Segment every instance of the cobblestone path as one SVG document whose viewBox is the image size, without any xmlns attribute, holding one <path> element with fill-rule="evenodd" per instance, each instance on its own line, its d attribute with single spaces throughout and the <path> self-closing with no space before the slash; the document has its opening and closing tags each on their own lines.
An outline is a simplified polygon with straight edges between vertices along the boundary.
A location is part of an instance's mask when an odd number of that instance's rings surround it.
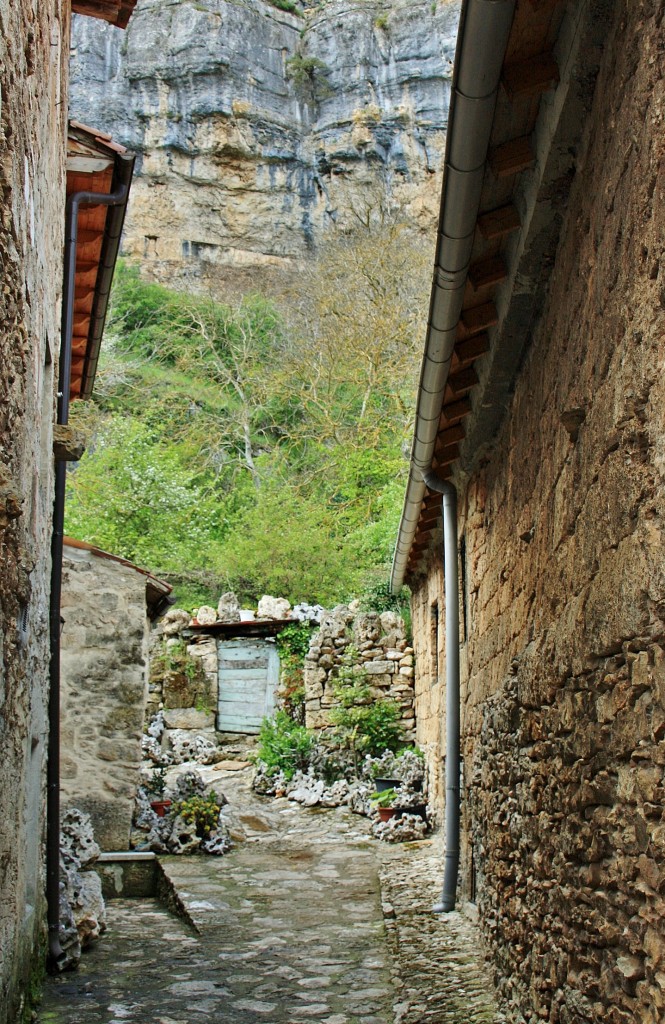
<svg viewBox="0 0 665 1024">
<path fill-rule="evenodd" d="M 246 838 L 225 858 L 164 858 L 162 864 L 184 907 L 185 919 L 174 916 L 156 900 L 114 900 L 108 904 L 109 928 L 101 940 L 84 956 L 78 972 L 48 980 L 38 1021 L 46 1024 L 254 1024 L 500 1024 L 504 1019 L 496 1012 L 473 926 L 461 915 L 432 916 L 440 865 L 437 843 L 428 842 L 390 848 L 369 838 L 367 821 L 342 810 L 304 810 L 284 800 L 261 800 L 249 792 L 246 780 L 234 779 L 226 790 L 232 805 L 242 808 L 236 821 Z"/>
</svg>

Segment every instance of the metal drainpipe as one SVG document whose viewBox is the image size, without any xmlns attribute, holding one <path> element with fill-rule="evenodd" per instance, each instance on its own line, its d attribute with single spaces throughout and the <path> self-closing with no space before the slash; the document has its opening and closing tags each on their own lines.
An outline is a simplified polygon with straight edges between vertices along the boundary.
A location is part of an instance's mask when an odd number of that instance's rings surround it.
<svg viewBox="0 0 665 1024">
<path fill-rule="evenodd" d="M 442 494 L 444 555 L 444 574 L 446 658 L 446 760 L 445 851 L 444 876 L 441 899 L 432 909 L 437 913 L 452 911 L 455 907 L 458 875 L 460 838 L 460 678 L 459 655 L 459 594 L 457 528 L 457 493 L 452 483 L 443 480 L 430 471 L 423 474 L 424 481 L 429 489 Z"/>
<path fill-rule="evenodd" d="M 60 656 L 61 600 L 66 470 L 66 462 L 57 462 L 55 469 L 55 489 L 51 551 L 50 644 L 49 741 L 47 770 L 47 815 L 46 882 L 48 935 L 47 967 L 53 973 L 62 970 L 65 957 L 59 939 L 60 921 L 59 905 L 60 897 Z M 76 251 L 78 231 L 78 213 L 81 205 L 119 206 L 125 203 L 131 179 L 131 167 L 128 180 L 123 180 L 112 193 L 77 192 L 68 197 L 66 208 L 63 290 L 57 416 L 57 424 L 68 424 L 74 305 Z M 121 178 L 127 177 L 122 166 Z"/>
</svg>

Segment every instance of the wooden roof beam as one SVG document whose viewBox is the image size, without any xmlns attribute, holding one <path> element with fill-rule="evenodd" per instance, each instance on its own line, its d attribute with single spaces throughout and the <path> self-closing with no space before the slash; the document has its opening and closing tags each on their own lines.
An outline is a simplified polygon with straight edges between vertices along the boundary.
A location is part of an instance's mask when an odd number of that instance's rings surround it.
<svg viewBox="0 0 665 1024">
<path fill-rule="evenodd" d="M 472 336 L 464 340 L 457 341 L 454 350 L 454 361 L 453 365 L 456 367 L 464 367 L 469 365 L 480 356 L 489 351 L 490 347 L 489 337 L 486 332 Z"/>
<path fill-rule="evenodd" d="M 475 292 L 482 288 L 494 285 L 499 283 L 506 279 L 507 275 L 507 269 L 503 259 L 499 256 L 494 256 L 472 263 L 469 272 L 469 280 Z"/>
<path fill-rule="evenodd" d="M 523 136 L 511 140 L 491 150 L 489 156 L 489 164 L 495 176 L 500 179 L 512 176 L 532 166 L 535 162 L 535 155 L 532 149 L 529 136 Z"/>
<path fill-rule="evenodd" d="M 463 310 L 461 316 L 461 323 L 466 333 L 472 335 L 486 331 L 490 327 L 495 326 L 498 322 L 498 314 L 495 306 L 493 302 L 487 302 L 480 305 Z"/>
<path fill-rule="evenodd" d="M 502 81 L 507 94 L 512 103 L 519 98 L 536 96 L 557 86 L 560 79 L 558 65 L 552 53 L 543 53 L 529 59 L 506 65 L 503 70 Z"/>
<path fill-rule="evenodd" d="M 448 379 L 447 385 L 453 397 L 458 398 L 462 396 L 472 389 L 478 382 L 478 377 L 476 372 L 471 365 L 469 368 L 463 369 L 451 374 Z"/>
<path fill-rule="evenodd" d="M 484 238 L 488 241 L 500 238 L 520 228 L 521 222 L 518 211 L 512 203 L 482 214 L 478 217 L 477 225 Z"/>
<path fill-rule="evenodd" d="M 472 408 L 470 400 L 466 397 L 443 406 L 442 414 L 447 424 L 458 421 L 470 413 Z"/>
</svg>

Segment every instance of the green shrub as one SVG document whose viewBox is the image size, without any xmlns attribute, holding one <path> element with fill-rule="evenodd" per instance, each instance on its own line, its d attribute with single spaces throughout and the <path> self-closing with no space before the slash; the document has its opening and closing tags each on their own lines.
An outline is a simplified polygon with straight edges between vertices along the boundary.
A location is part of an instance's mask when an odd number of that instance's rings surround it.
<svg viewBox="0 0 665 1024">
<path fill-rule="evenodd" d="M 294 85 L 301 88 L 308 85 L 314 85 L 324 80 L 324 76 L 328 69 L 326 64 L 318 58 L 296 54 L 287 60 L 285 66 L 287 79 L 293 81 Z"/>
<path fill-rule="evenodd" d="M 257 758 L 265 763 L 268 769 L 275 773 L 280 769 L 289 780 L 299 769 L 303 770 L 307 768 L 309 756 L 314 746 L 315 738 L 304 726 L 298 724 L 284 711 L 278 711 L 273 719 L 264 719 L 260 730 Z"/>
<path fill-rule="evenodd" d="M 219 815 L 221 808 L 215 793 L 211 791 L 206 796 L 194 795 L 176 804 L 171 813 L 181 816 L 186 822 L 195 824 L 197 835 L 202 839 L 207 839 L 212 831 L 217 828 Z"/>
<path fill-rule="evenodd" d="M 384 31 L 388 29 L 389 23 L 388 16 L 386 12 L 378 14 L 374 21 L 375 27 Z"/>
<path fill-rule="evenodd" d="M 352 751 L 357 764 L 358 755 L 377 756 L 386 750 L 396 751 L 403 744 L 403 732 L 399 720 L 401 715 L 399 706 L 392 699 L 384 698 L 377 700 L 373 698 L 372 690 L 367 681 L 366 673 L 347 668 L 341 670 L 333 689 L 340 706 L 330 712 L 330 720 L 336 727 L 336 737 L 341 746 Z M 352 651 L 346 655 L 352 661 L 354 656 Z"/>
<path fill-rule="evenodd" d="M 267 0 L 275 8 L 297 15 L 301 13 L 293 0 Z"/>
<path fill-rule="evenodd" d="M 300 724 L 304 724 L 304 705 L 305 695 L 303 670 L 305 658 L 308 652 L 313 628 L 308 622 L 295 622 L 283 629 L 276 639 L 276 644 L 280 658 L 280 677 L 283 708 L 293 720 Z"/>
</svg>

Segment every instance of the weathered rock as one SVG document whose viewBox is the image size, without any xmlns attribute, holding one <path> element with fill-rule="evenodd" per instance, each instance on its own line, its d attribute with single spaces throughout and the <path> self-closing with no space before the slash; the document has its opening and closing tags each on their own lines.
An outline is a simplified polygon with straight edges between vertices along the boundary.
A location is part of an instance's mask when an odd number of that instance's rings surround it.
<svg viewBox="0 0 665 1024">
<path fill-rule="evenodd" d="M 210 606 L 205 606 L 205 605 L 198 608 L 193 616 L 197 623 L 203 626 L 216 624 L 217 619 L 217 613 L 215 609 Z"/>
<path fill-rule="evenodd" d="M 214 712 L 200 711 L 192 707 L 186 708 L 165 708 L 162 713 L 165 727 L 169 730 L 214 730 L 215 722 Z"/>
<path fill-rule="evenodd" d="M 159 627 L 162 633 L 167 637 L 177 635 L 190 624 L 191 618 L 190 614 L 183 609 L 175 607 L 168 609 L 160 621 Z"/>
<path fill-rule="evenodd" d="M 75 808 L 70 808 L 64 812 L 61 818 L 61 837 L 60 844 L 61 850 L 68 864 L 74 863 L 78 868 L 88 868 L 93 865 L 100 855 L 100 848 L 95 839 L 90 816 Z"/>
<path fill-rule="evenodd" d="M 267 595 L 263 595 L 258 604 L 257 619 L 273 619 L 277 620 L 290 618 L 291 606 L 289 601 L 283 598 L 277 598 Z"/>
<path fill-rule="evenodd" d="M 174 762 L 182 764 L 191 760 L 201 764 L 214 764 L 221 756 L 215 737 L 214 731 L 210 731 L 207 735 L 201 731 L 180 729 L 173 729 L 166 732 L 164 741 L 168 744 Z"/>
<path fill-rule="evenodd" d="M 166 844 L 170 853 L 181 855 L 186 855 L 197 852 L 201 844 L 201 838 L 197 835 L 195 823 L 186 821 L 182 816 L 177 816 L 173 822 L 170 834 Z"/>
<path fill-rule="evenodd" d="M 292 610 L 291 617 L 298 621 L 321 623 L 320 622 L 325 610 L 322 605 L 313 605 L 302 603 L 295 606 Z"/>
<path fill-rule="evenodd" d="M 226 623 L 232 623 L 241 621 L 241 614 L 240 605 L 237 596 L 232 592 L 228 592 L 220 597 L 217 608 L 217 617 L 218 621 Z"/>
</svg>

